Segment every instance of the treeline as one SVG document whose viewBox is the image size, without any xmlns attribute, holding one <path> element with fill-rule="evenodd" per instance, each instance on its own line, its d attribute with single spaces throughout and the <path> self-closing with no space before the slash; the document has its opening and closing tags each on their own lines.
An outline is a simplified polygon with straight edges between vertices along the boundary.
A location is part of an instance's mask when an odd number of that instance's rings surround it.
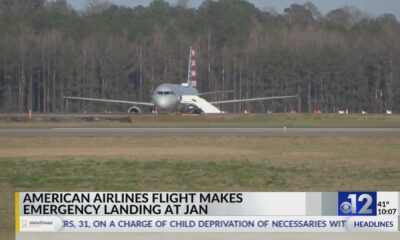
<svg viewBox="0 0 400 240">
<path fill-rule="evenodd" d="M 244 0 L 205 0 L 198 9 L 188 9 L 186 0 L 179 0 L 173 6 L 161 0 L 154 1 L 147 7 L 126 8 L 99 1 L 89 1 L 85 11 L 79 12 L 70 7 L 65 1 L 25 0 L 0 0 L 0 111 L 7 112 L 15 111 L 24 112 L 30 109 L 35 112 L 59 112 L 67 110 L 63 95 L 130 100 L 150 100 L 151 92 L 157 85 L 165 82 L 180 83 L 186 81 L 189 46 L 195 44 L 198 56 L 198 87 L 200 91 L 234 90 L 233 94 L 209 96 L 213 99 L 224 99 L 279 95 L 299 95 L 298 99 L 231 105 L 224 108 L 228 111 L 241 111 L 245 108 L 251 111 L 295 111 L 311 112 L 318 108 L 325 112 L 332 112 L 347 108 L 351 112 L 382 112 L 389 108 L 400 112 L 400 24 L 393 15 L 387 14 L 377 17 L 371 17 L 354 8 L 348 7 L 334 10 L 323 16 L 312 3 L 290 5 L 281 15 L 271 9 L 259 9 Z M 83 111 L 126 110 L 127 106 L 86 103 L 76 103 L 69 106 L 70 111 Z"/>
</svg>

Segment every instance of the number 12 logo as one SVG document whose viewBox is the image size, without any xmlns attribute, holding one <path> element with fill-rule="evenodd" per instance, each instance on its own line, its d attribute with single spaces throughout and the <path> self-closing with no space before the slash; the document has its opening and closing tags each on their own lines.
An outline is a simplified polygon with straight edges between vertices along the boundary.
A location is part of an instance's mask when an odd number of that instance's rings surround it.
<svg viewBox="0 0 400 240">
<path fill-rule="evenodd" d="M 377 216 L 377 206 L 376 208 L 377 200 L 377 196 L 376 192 L 338 192 L 338 216 Z"/>
</svg>

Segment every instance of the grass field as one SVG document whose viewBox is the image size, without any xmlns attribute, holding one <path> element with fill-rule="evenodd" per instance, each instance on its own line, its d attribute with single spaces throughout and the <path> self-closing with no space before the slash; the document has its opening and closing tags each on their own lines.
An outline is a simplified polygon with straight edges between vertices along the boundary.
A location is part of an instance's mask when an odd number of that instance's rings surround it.
<svg viewBox="0 0 400 240">
<path fill-rule="evenodd" d="M 33 120 L 28 120 L 26 115 L 22 115 L 15 117 L 5 114 L 0 114 L 0 128 L 21 127 L 38 127 L 42 128 L 51 127 L 285 127 L 379 127 L 384 127 L 388 128 L 395 127 L 400 127 L 400 115 L 394 115 L 372 114 L 366 115 L 352 114 L 348 115 L 328 114 L 317 115 L 307 114 L 274 114 L 270 115 L 264 114 L 236 115 L 238 114 L 214 115 L 200 115 L 188 116 L 166 115 L 141 115 L 130 117 L 127 115 L 120 115 L 116 116 L 110 115 L 101 115 L 104 117 L 91 117 L 88 115 L 81 115 L 72 117 L 63 114 L 51 116 L 43 115 L 33 115 Z"/>
<path fill-rule="evenodd" d="M 18 191 L 320 191 L 361 190 L 400 191 L 400 139 L 396 137 L 368 137 L 334 136 L 324 137 L 278 136 L 270 137 L 238 136 L 203 136 L 186 136 L 96 137 L 0 137 L 0 239 L 13 239 L 13 192 Z"/>
</svg>

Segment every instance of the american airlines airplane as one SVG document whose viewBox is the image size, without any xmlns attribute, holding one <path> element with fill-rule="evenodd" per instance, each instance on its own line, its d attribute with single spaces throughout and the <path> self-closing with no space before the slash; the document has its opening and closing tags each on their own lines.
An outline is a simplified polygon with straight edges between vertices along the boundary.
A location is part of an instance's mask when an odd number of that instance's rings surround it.
<svg viewBox="0 0 400 240">
<path fill-rule="evenodd" d="M 174 112 L 176 111 L 193 113 L 216 114 L 224 113 L 215 105 L 230 103 L 259 101 L 277 99 L 293 98 L 298 96 L 278 96 L 228 100 L 209 102 L 200 96 L 215 93 L 232 92 L 230 91 L 223 91 L 200 93 L 196 90 L 197 83 L 196 58 L 194 46 L 190 50 L 187 83 L 177 84 L 161 84 L 155 89 L 152 95 L 152 102 L 129 101 L 123 100 L 101 99 L 94 98 L 74 97 L 66 96 L 65 99 L 87 101 L 127 104 L 132 105 L 127 111 L 132 114 L 137 114 L 143 112 L 141 107 L 151 107 L 157 112 Z"/>
</svg>

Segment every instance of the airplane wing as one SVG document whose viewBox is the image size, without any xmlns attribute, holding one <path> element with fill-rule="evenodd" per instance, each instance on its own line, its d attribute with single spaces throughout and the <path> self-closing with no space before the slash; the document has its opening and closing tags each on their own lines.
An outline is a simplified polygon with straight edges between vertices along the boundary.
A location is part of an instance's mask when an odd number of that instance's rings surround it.
<svg viewBox="0 0 400 240">
<path fill-rule="evenodd" d="M 140 102 L 132 101 L 118 100 L 104 99 L 88 98 L 76 97 L 72 97 L 64 96 L 64 99 L 76 100 L 87 101 L 107 102 L 108 103 L 119 103 L 135 105 L 152 106 L 154 106 L 154 104 L 150 102 Z"/>
<path fill-rule="evenodd" d="M 231 93 L 235 91 L 231 90 L 227 90 L 225 91 L 221 91 L 207 92 L 203 92 L 199 93 L 199 96 L 207 95 L 216 94 Z"/>
<path fill-rule="evenodd" d="M 292 98 L 299 97 L 296 95 L 294 96 L 282 96 L 264 97 L 257 98 L 241 99 L 227 100 L 219 101 L 209 102 L 212 104 L 220 104 L 231 103 L 244 102 L 248 102 L 259 101 L 266 100 L 281 99 Z"/>
</svg>

